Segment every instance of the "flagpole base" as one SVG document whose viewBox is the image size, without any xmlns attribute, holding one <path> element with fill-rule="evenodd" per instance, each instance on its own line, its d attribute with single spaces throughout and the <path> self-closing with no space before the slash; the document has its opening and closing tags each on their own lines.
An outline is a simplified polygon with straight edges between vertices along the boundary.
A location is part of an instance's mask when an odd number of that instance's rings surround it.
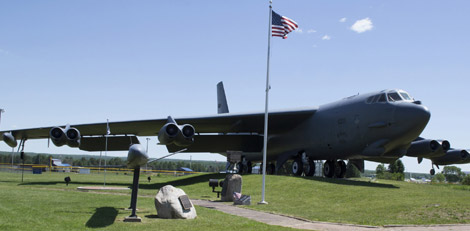
<svg viewBox="0 0 470 231">
<path fill-rule="evenodd" d="M 256 204 L 261 205 L 266 205 L 269 203 L 265 201 L 261 201 Z"/>
</svg>

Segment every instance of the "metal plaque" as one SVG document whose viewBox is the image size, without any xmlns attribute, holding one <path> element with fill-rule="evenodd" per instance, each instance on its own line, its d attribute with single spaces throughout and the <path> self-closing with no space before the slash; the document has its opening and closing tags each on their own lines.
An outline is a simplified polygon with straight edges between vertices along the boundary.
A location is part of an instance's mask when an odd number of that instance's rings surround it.
<svg viewBox="0 0 470 231">
<path fill-rule="evenodd" d="M 187 195 L 183 195 L 179 197 L 179 200 L 184 210 L 189 210 L 191 207 L 192 209 L 192 205 L 188 196 Z"/>
</svg>

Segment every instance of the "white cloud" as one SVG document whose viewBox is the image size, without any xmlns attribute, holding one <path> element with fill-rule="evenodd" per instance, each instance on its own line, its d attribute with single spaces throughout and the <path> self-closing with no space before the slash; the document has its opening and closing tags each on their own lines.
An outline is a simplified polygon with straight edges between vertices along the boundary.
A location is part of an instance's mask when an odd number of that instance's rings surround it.
<svg viewBox="0 0 470 231">
<path fill-rule="evenodd" d="M 347 18 L 345 17 L 342 18 L 338 21 L 342 23 L 346 22 Z"/>
<path fill-rule="evenodd" d="M 369 18 L 365 18 L 365 19 L 358 20 L 352 25 L 350 29 L 358 33 L 363 33 L 363 32 L 371 30 L 373 28 L 373 24 L 371 20 Z"/>
<path fill-rule="evenodd" d="M 311 33 L 313 33 L 317 32 L 317 31 L 313 29 L 310 29 L 306 32 L 310 34 Z"/>
<path fill-rule="evenodd" d="M 297 28 L 299 29 L 294 30 L 294 32 L 302 34 L 303 32 L 302 28 Z"/>
<path fill-rule="evenodd" d="M 324 35 L 322 38 L 322 40 L 329 40 L 332 38 L 328 35 Z"/>
</svg>

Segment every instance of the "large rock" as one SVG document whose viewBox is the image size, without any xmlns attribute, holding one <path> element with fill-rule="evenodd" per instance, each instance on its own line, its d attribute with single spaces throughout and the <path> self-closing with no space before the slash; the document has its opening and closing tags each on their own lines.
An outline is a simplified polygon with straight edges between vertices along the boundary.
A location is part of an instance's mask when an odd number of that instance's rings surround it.
<svg viewBox="0 0 470 231">
<path fill-rule="evenodd" d="M 221 200 L 227 202 L 233 202 L 233 192 L 242 193 L 242 179 L 241 175 L 237 174 L 230 174 L 228 175 L 227 175 L 224 181 L 222 188 L 222 193 L 221 191 L 222 196 Z"/>
<path fill-rule="evenodd" d="M 184 210 L 182 205 L 179 199 L 180 196 L 186 195 L 182 189 L 176 188 L 170 185 L 166 185 L 159 190 L 155 198 L 155 206 L 157 211 L 158 217 L 162 218 L 171 219 L 178 219 L 176 218 L 185 219 L 193 219 L 197 217 L 196 211 L 192 202 L 190 201 L 191 205 L 191 209 Z"/>
</svg>

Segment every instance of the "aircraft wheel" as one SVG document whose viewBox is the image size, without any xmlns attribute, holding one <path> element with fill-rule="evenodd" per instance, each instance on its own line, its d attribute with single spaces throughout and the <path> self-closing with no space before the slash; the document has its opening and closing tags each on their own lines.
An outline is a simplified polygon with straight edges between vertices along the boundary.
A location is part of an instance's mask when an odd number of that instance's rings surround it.
<svg viewBox="0 0 470 231">
<path fill-rule="evenodd" d="M 435 175 L 435 170 L 433 169 L 431 169 L 430 172 L 431 175 Z"/>
<path fill-rule="evenodd" d="M 309 159 L 308 162 L 307 168 L 304 169 L 304 172 L 306 176 L 314 176 L 315 172 L 315 164 L 313 160 Z"/>
<path fill-rule="evenodd" d="M 272 163 L 268 165 L 267 174 L 272 175 L 276 174 L 275 173 L 275 164 Z"/>
<path fill-rule="evenodd" d="M 323 170 L 324 176 L 330 178 L 334 176 L 335 170 L 335 162 L 333 161 L 327 160 L 324 164 Z"/>
<path fill-rule="evenodd" d="M 240 174 L 244 174 L 245 172 L 245 167 L 242 163 L 238 163 L 237 166 L 237 173 Z"/>
<path fill-rule="evenodd" d="M 294 176 L 298 176 L 302 175 L 303 167 L 304 164 L 302 163 L 302 159 L 301 159 L 297 157 L 297 159 L 296 157 L 292 163 L 292 173 Z"/>
<path fill-rule="evenodd" d="M 342 161 L 337 161 L 337 167 L 338 167 L 335 173 L 336 177 L 339 178 L 344 178 L 344 177 L 346 173 L 346 166 L 345 162 L 341 160 Z"/>
<path fill-rule="evenodd" d="M 247 173 L 250 174 L 252 173 L 252 163 L 253 162 L 249 161 L 247 163 Z"/>
</svg>

